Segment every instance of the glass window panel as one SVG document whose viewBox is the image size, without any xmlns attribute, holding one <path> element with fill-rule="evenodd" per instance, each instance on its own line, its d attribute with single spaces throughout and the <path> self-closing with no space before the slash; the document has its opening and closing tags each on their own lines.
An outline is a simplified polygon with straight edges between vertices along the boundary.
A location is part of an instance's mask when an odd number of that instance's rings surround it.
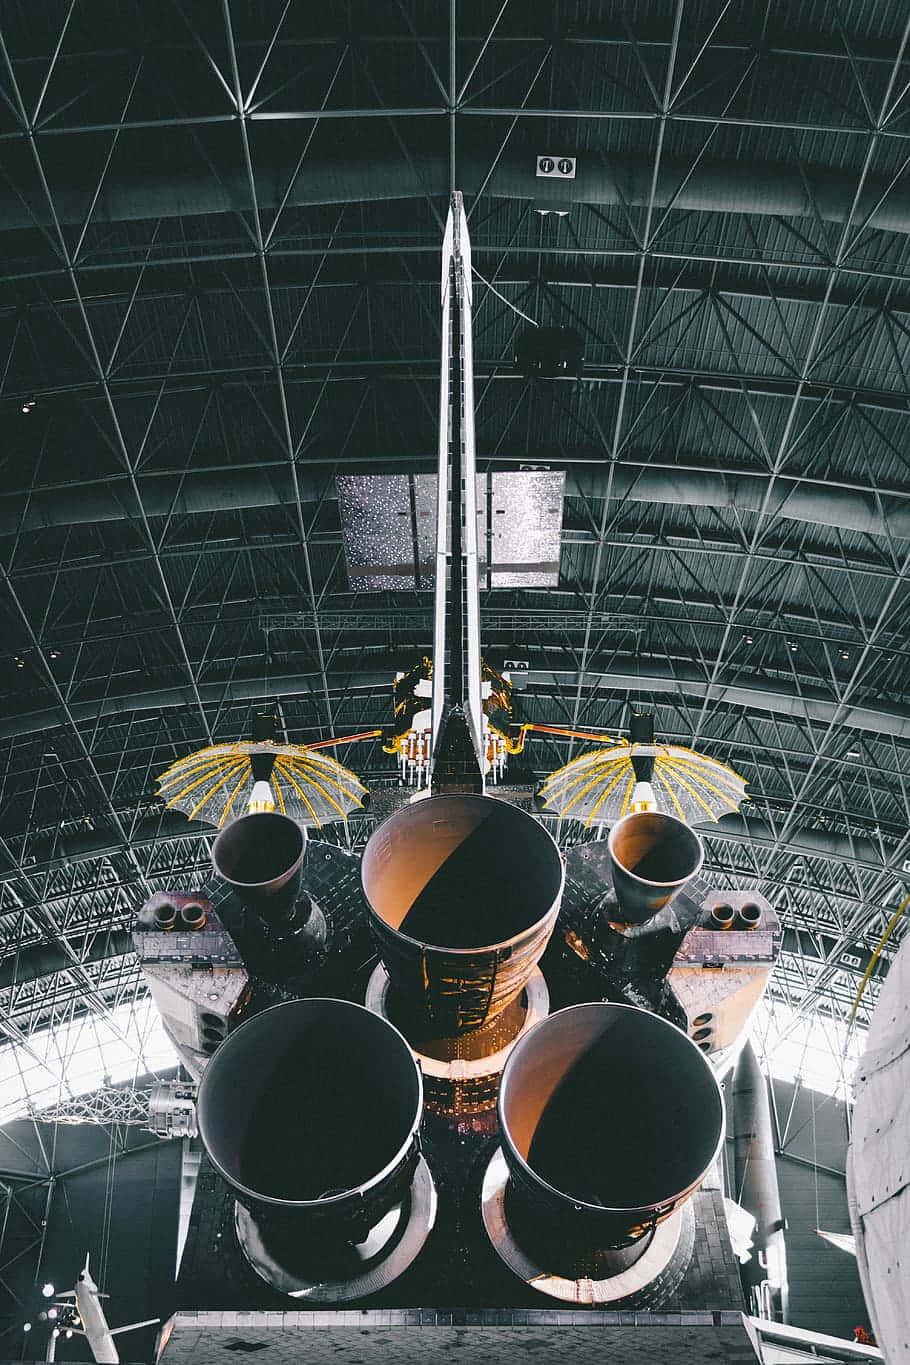
<svg viewBox="0 0 910 1365">
<path fill-rule="evenodd" d="M 122 1005 L 106 1016 L 84 1017 L 66 1025 L 32 1034 L 27 1047 L 16 1042 L 0 1050 L 0 1124 L 25 1115 L 30 1105 L 38 1109 L 72 1096 L 88 1093 L 110 1082 L 116 1083 L 176 1066 L 179 1060 L 165 1033 L 159 1015 L 150 998 L 134 1004 Z"/>
</svg>

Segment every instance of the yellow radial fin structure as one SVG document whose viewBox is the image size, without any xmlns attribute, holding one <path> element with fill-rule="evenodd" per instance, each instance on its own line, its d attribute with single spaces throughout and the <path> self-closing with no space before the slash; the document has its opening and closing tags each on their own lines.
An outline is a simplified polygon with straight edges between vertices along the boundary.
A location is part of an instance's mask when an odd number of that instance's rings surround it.
<svg viewBox="0 0 910 1365">
<path fill-rule="evenodd" d="M 559 816 L 579 820 L 588 827 L 595 824 L 613 824 L 629 811 L 636 780 L 632 760 L 639 748 L 645 749 L 641 756 L 653 759 L 652 785 L 658 809 L 692 824 L 715 821 L 724 815 L 737 810 L 746 796 L 744 779 L 725 764 L 683 746 L 659 745 L 639 746 L 622 741 L 611 746 L 586 752 L 553 773 L 541 787 L 540 794 L 544 809 Z"/>
<path fill-rule="evenodd" d="M 246 811 L 254 785 L 253 760 L 257 755 L 272 759 L 269 783 L 277 811 L 317 828 L 332 822 L 346 820 L 351 811 L 362 808 L 367 790 L 356 774 L 323 752 L 316 752 L 304 746 L 281 744 L 265 740 L 208 746 L 172 763 L 158 778 L 159 791 L 168 808 L 182 811 L 190 819 L 204 820 L 218 827 Z"/>
</svg>

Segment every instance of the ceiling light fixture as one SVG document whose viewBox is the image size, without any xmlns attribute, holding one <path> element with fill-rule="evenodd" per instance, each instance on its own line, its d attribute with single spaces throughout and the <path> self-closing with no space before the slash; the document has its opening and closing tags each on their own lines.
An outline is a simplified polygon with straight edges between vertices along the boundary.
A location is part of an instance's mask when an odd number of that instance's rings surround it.
<svg viewBox="0 0 910 1365">
<path fill-rule="evenodd" d="M 576 174 L 576 157 L 545 155 L 537 156 L 536 171 L 536 177 L 563 179 L 574 179 Z"/>
</svg>

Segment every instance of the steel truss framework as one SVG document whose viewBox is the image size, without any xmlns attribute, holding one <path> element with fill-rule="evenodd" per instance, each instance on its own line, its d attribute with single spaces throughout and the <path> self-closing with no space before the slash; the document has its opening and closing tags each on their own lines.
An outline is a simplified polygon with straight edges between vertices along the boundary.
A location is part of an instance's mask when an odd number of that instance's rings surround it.
<svg viewBox="0 0 910 1365">
<path fill-rule="evenodd" d="M 653 704 L 664 737 L 703 748 L 750 777 L 749 822 L 708 832 L 711 875 L 762 886 L 781 910 L 788 933 L 772 991 L 801 1017 L 820 1011 L 843 1023 L 910 867 L 907 812 L 910 340 L 910 19 L 896 0 L 814 7 L 730 0 L 675 0 L 633 14 L 625 4 L 420 3 L 262 8 L 237 0 L 160 6 L 59 0 L 5 5 L 0 20 L 0 398 L 6 427 L 0 475 L 0 1027 L 11 1047 L 89 1011 L 105 1016 L 143 993 L 124 930 L 149 891 L 205 877 L 208 837 L 158 809 L 153 778 L 174 758 L 212 740 L 243 736 L 254 707 L 277 697 L 287 735 L 299 743 L 388 723 L 390 674 L 429 644 L 429 595 L 349 593 L 333 482 L 338 471 L 430 471 L 435 455 L 439 245 L 446 194 L 456 183 L 469 201 L 476 285 L 477 443 L 484 471 L 538 464 L 567 470 L 560 587 L 551 592 L 486 591 L 481 612 L 487 656 L 528 661 L 521 718 L 619 732 L 630 700 Z M 512 348 L 528 320 L 579 330 L 587 366 L 581 382 L 533 383 L 515 373 Z M 537 153 L 575 154 L 577 179 L 554 186 L 534 176 Z M 526 766 L 541 777 L 573 752 L 550 738 L 529 746 Z M 361 743 L 346 758 L 369 782 L 390 779 L 379 749 Z"/>
</svg>

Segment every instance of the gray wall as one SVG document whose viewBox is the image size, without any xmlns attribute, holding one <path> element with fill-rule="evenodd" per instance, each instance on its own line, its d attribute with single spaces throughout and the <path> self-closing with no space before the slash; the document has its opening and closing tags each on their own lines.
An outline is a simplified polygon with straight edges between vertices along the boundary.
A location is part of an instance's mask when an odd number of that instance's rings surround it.
<svg viewBox="0 0 910 1365">
<path fill-rule="evenodd" d="M 817 1236 L 815 1228 L 850 1233 L 844 1177 L 801 1164 L 814 1161 L 837 1172 L 843 1172 L 847 1145 L 844 1105 L 831 1097 L 799 1087 L 794 1103 L 794 1086 L 777 1080 L 773 1085 L 784 1154 L 776 1160 L 782 1208 L 788 1226 L 785 1234 L 790 1280 L 790 1317 L 793 1325 L 852 1339 L 854 1325 L 870 1326 L 854 1258 Z"/>
</svg>

